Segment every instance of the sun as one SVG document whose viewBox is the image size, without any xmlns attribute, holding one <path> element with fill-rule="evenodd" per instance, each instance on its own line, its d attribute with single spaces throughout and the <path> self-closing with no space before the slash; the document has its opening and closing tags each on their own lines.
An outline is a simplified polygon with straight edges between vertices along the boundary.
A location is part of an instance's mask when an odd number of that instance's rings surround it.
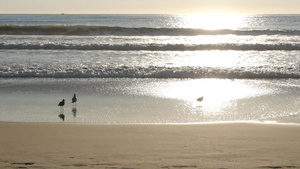
<svg viewBox="0 0 300 169">
<path fill-rule="evenodd" d="M 206 13 L 204 14 L 195 14 L 183 15 L 183 21 L 184 27 L 191 28 L 198 28 L 210 30 L 227 29 L 236 29 L 240 27 L 244 27 L 246 23 L 245 19 L 247 15 L 241 14 L 220 13 Z"/>
</svg>

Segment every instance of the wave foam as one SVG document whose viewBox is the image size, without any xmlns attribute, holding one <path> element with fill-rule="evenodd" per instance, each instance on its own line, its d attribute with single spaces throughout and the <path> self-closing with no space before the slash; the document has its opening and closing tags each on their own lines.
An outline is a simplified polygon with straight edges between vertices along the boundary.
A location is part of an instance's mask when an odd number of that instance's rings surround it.
<svg viewBox="0 0 300 169">
<path fill-rule="evenodd" d="M 3 78 L 26 77 L 31 78 L 31 77 L 48 78 L 91 78 L 95 77 L 100 78 L 226 78 L 231 79 L 240 78 L 245 79 L 268 78 L 300 78 L 300 73 L 296 67 L 295 70 L 291 70 L 292 68 L 285 68 L 288 70 L 284 70 L 284 68 L 275 69 L 279 71 L 260 69 L 261 68 L 245 69 L 246 68 L 227 69 L 192 67 L 159 67 L 151 66 L 146 68 L 140 67 L 130 67 L 124 66 L 115 68 L 105 67 L 90 68 L 86 67 L 82 68 L 74 68 L 52 67 L 47 67 L 37 66 L 33 67 L 19 66 L 0 66 L 0 77 Z"/>
<path fill-rule="evenodd" d="M 117 45 L 109 44 L 87 44 L 89 45 L 81 44 L 25 44 L 6 44 L 0 43 L 0 49 L 29 49 L 42 50 L 40 49 L 49 50 L 109 50 L 124 51 L 131 50 L 135 51 L 137 50 L 160 51 L 186 51 L 209 50 L 254 50 L 258 51 L 275 50 L 300 50 L 300 44 L 196 44 L 192 45 L 178 44 L 115 44 Z"/>
</svg>

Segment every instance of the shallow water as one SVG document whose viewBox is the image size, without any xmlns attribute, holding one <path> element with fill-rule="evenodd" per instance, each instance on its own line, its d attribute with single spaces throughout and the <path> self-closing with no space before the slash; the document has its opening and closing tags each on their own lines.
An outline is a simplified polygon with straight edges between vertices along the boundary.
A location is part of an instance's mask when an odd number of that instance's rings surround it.
<svg viewBox="0 0 300 169">
<path fill-rule="evenodd" d="M 298 110 L 300 109 L 298 96 L 299 94 L 300 80 L 287 79 L 281 80 L 243 80 L 209 79 L 134 79 L 130 78 L 82 79 L 40 79 L 1 79 L 0 86 L 0 110 L 1 114 L 0 121 L 19 122 L 62 122 L 58 114 L 65 114 L 65 122 L 78 123 L 108 124 L 139 123 L 191 123 L 214 122 L 245 121 L 271 121 L 300 123 Z M 79 100 L 75 105 L 70 102 L 74 92 Z M 64 98 L 67 104 L 62 108 L 56 105 Z M 199 102 L 196 98 L 204 96 L 203 101 Z"/>
</svg>

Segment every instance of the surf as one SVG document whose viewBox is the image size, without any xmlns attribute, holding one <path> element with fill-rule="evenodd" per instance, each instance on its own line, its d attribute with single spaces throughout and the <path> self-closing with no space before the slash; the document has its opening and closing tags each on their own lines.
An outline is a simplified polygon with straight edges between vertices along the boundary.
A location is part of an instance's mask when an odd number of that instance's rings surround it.
<svg viewBox="0 0 300 169">
<path fill-rule="evenodd" d="M 183 44 L 152 44 L 154 43 L 146 44 L 131 44 L 127 43 L 123 44 L 56 44 L 52 43 L 46 44 L 32 44 L 28 43 L 20 44 L 5 44 L 0 42 L 0 49 L 13 49 L 22 50 L 26 49 L 35 50 L 102 50 L 125 51 L 182 51 L 191 51 L 214 50 L 232 50 L 245 51 L 252 50 L 257 51 L 280 50 L 289 51 L 296 50 L 300 50 L 300 44 L 225 44 L 193 44 L 189 45 Z"/>
<path fill-rule="evenodd" d="M 287 30 L 281 29 L 275 30 L 267 29 L 235 30 L 227 29 L 211 30 L 191 28 L 162 28 L 140 27 L 127 27 L 101 26 L 79 25 L 43 25 L 39 26 L 31 25 L 0 25 L 0 35 L 56 35 L 79 36 L 106 36 L 110 35 L 119 36 L 186 36 L 209 35 L 247 35 L 251 36 L 268 35 L 277 35 L 296 36 L 300 36 L 300 30 Z"/>
<path fill-rule="evenodd" d="M 76 67 L 35 65 L 31 66 L 1 65 L 0 68 L 0 78 L 72 78 L 163 78 L 167 79 L 172 78 L 180 79 L 191 78 L 210 78 L 233 79 L 260 79 L 264 78 L 275 79 L 289 78 L 298 79 L 300 78 L 300 73 L 297 67 L 279 67 L 271 69 L 267 67 L 254 67 L 246 69 L 242 67 L 238 68 L 223 68 L 201 67 L 184 66 L 180 67 L 166 67 L 152 66 L 146 67 L 132 66 L 110 67 L 105 66 L 91 67 Z"/>
</svg>

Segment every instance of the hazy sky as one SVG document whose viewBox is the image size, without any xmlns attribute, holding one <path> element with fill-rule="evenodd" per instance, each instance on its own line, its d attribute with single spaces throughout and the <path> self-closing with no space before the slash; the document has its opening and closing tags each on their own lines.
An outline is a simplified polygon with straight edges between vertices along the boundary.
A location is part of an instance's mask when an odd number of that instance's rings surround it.
<svg viewBox="0 0 300 169">
<path fill-rule="evenodd" d="M 281 14 L 300 13 L 300 0 L 0 0 L 0 13 L 55 13 L 96 14 L 94 13 L 103 14 L 174 14 L 197 13 L 237 13 L 260 14 Z"/>
</svg>

